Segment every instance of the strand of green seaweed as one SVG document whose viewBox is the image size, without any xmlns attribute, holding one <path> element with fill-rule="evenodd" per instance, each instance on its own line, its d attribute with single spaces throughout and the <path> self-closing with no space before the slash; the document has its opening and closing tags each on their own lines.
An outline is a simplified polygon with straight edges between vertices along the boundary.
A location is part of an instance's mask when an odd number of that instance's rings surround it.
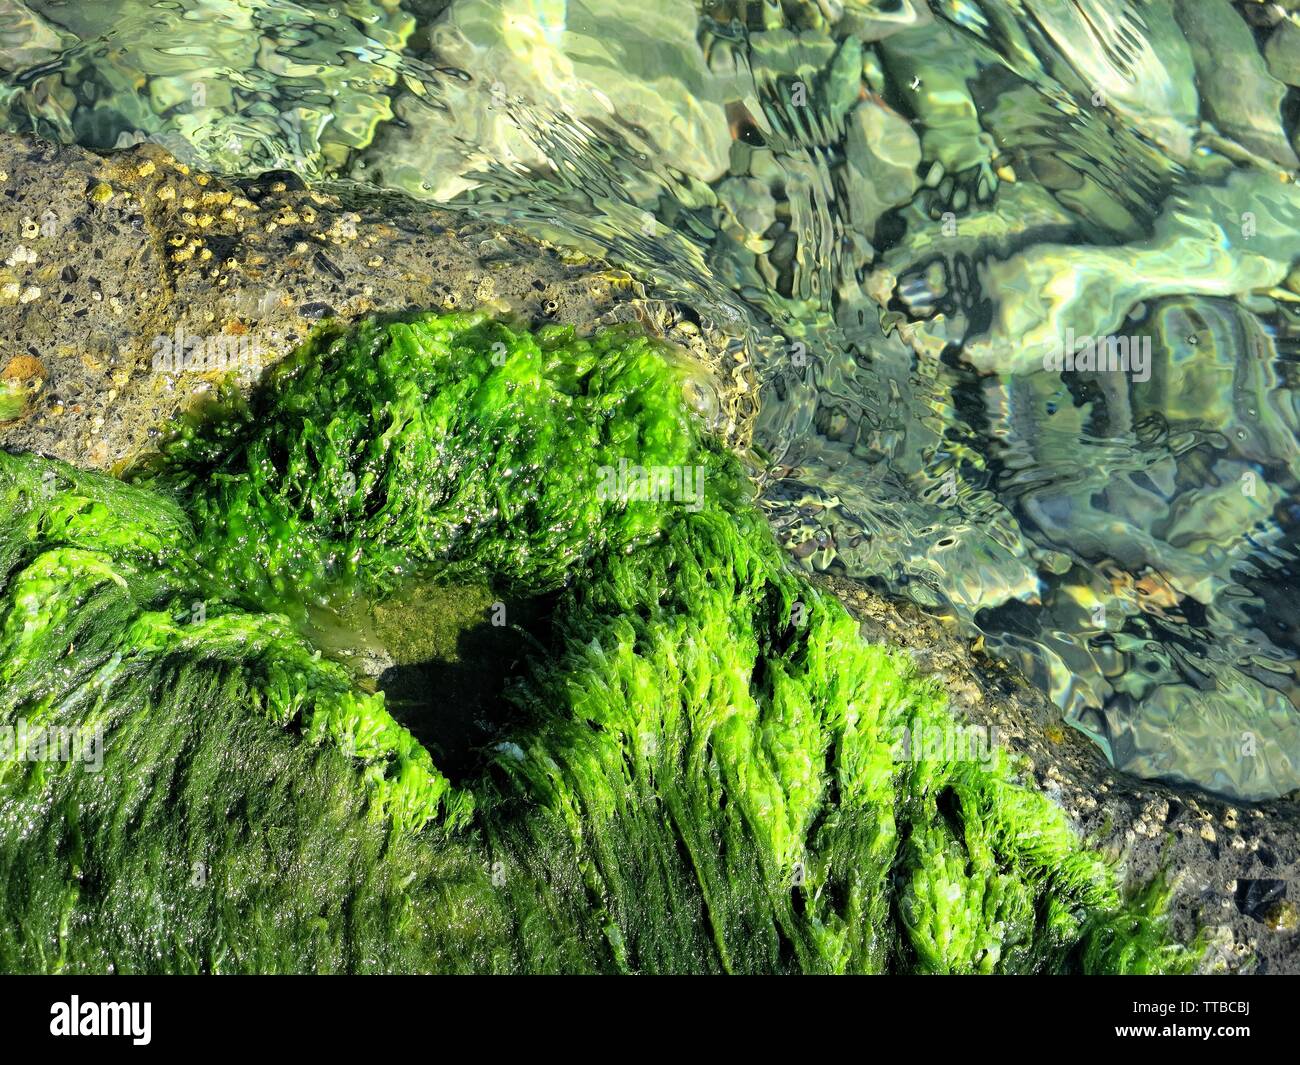
<svg viewBox="0 0 1300 1065">
<path fill-rule="evenodd" d="M 0 766 L 0 969 L 52 971 L 1156 972 L 1189 969 L 1197 953 L 1170 941 L 1160 886 L 1126 896 L 1117 871 L 1080 843 L 1057 808 L 1001 753 L 990 762 L 897 760 L 897 730 L 952 726 L 942 693 L 898 655 L 862 640 L 849 614 L 787 566 L 735 462 L 705 437 L 683 402 L 679 369 L 654 342 L 634 331 L 517 330 L 479 315 L 422 314 L 331 330 L 281 370 L 253 406 L 182 434 L 159 466 L 132 486 L 31 456 L 0 456 L 0 722 L 101 728 L 103 768 L 12 759 Z M 344 587 L 382 596 L 415 575 L 500 582 L 525 595 L 560 590 L 549 641 L 507 693 L 519 713 L 476 777 L 454 788 L 382 702 L 307 643 L 298 624 L 304 604 Z M 621 460 L 645 469 L 700 470 L 698 499 L 635 500 L 601 488 Z"/>
</svg>

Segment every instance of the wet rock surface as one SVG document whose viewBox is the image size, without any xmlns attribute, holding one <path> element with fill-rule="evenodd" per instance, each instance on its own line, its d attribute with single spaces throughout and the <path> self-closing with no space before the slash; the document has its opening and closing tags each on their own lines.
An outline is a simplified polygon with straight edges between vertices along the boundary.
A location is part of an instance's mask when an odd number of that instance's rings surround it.
<svg viewBox="0 0 1300 1065">
<path fill-rule="evenodd" d="M 305 187 L 293 175 L 272 173 L 236 183 L 193 171 L 157 145 L 143 144 L 108 157 L 19 136 L 0 134 L 0 382 L 0 444 L 56 457 L 87 468 L 117 469 L 147 449 L 173 418 L 210 392 L 227 373 L 251 390 L 261 371 L 294 349 L 321 320 L 412 308 L 482 308 L 535 325 L 551 321 L 580 327 L 636 321 L 689 352 L 727 385 L 699 399 L 721 433 L 735 443 L 747 437 L 756 392 L 739 341 L 701 325 L 685 307 L 645 298 L 644 288 L 628 273 L 460 214 L 349 186 Z M 179 370 L 172 356 L 184 352 Z"/>
<path fill-rule="evenodd" d="M 1138 885 L 1162 875 L 1174 888 L 1175 929 L 1182 938 L 1202 929 L 1209 945 L 1201 971 L 1263 974 L 1300 973 L 1300 944 L 1294 888 L 1300 869 L 1300 798 L 1294 795 L 1267 803 L 1245 804 L 1116 773 L 1088 738 L 1064 723 L 1059 709 L 1011 667 L 982 653 L 939 620 L 910 605 L 886 600 L 853 581 L 822 574 L 816 583 L 839 598 L 859 621 L 867 638 L 908 649 L 921 671 L 937 680 L 948 693 L 952 708 L 972 724 L 986 728 L 995 743 L 1026 757 L 1035 783 L 1058 802 L 1083 838 L 1123 865 L 1131 884 Z"/>
</svg>

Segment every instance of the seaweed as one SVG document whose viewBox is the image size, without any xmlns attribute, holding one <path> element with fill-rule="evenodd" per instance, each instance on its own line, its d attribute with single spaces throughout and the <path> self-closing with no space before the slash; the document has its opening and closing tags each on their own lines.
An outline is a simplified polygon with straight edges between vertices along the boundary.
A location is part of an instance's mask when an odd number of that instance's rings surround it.
<svg viewBox="0 0 1300 1065">
<path fill-rule="evenodd" d="M 901 755 L 899 733 L 956 728 L 941 690 L 901 654 L 865 641 L 848 612 L 787 565 L 734 459 L 707 437 L 682 401 L 682 367 L 655 342 L 632 330 L 527 332 L 481 316 L 423 314 L 328 328 L 243 411 L 186 429 L 132 485 L 33 456 L 0 455 L 0 723 L 99 731 L 101 766 L 15 757 L 0 765 L 0 967 L 10 971 L 1145 972 L 1189 969 L 1197 954 L 1170 939 L 1165 890 L 1124 891 L 1120 871 L 1086 847 L 1005 751 L 978 758 Z M 374 692 L 311 645 L 302 622 L 307 605 L 349 595 L 385 596 L 414 578 L 502 582 L 524 596 L 558 592 L 545 637 L 502 693 L 514 710 L 467 778 L 453 784 Z"/>
</svg>

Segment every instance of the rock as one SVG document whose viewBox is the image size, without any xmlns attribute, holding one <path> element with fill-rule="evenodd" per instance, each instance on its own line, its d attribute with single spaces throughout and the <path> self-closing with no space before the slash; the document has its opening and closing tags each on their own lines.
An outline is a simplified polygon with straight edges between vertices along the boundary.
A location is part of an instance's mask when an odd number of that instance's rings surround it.
<svg viewBox="0 0 1300 1065">
<path fill-rule="evenodd" d="M 411 202 L 398 194 L 372 195 L 339 185 L 308 190 L 287 174 L 230 184 L 193 170 L 151 143 L 108 157 L 15 135 L 0 135 L 0 231 L 18 238 L 0 250 L 0 367 L 19 357 L 39 360 L 45 371 L 36 397 L 22 375 L 8 375 L 0 401 L 0 444 L 54 456 L 88 468 L 119 468 L 153 442 L 171 419 L 211 391 L 225 368 L 241 372 L 240 385 L 251 389 L 260 371 L 293 349 L 322 318 L 418 307 L 484 307 L 536 323 L 550 321 L 584 326 L 638 320 L 689 351 L 729 384 L 706 388 L 701 402 L 714 411 L 724 437 L 744 438 L 754 410 L 752 370 L 730 354 L 735 342 L 672 304 L 647 299 L 634 278 L 599 261 L 568 255 L 512 231 Z M 167 356 L 186 345 L 205 356 L 180 372 L 160 372 Z"/>
<path fill-rule="evenodd" d="M 1227 0 L 1180 0 L 1175 13 L 1192 49 L 1204 110 L 1220 131 L 1249 150 L 1292 170 L 1299 162 L 1281 126 L 1281 103 L 1287 87 L 1267 70 L 1250 28 Z"/>
<path fill-rule="evenodd" d="M 8 134 L 0 137 L 0 232 L 15 234 L 0 281 L 17 286 L 18 297 L 0 304 L 2 379 L 28 383 L 19 419 L 0 425 L 0 443 L 99 468 L 115 468 L 138 456 L 176 413 L 196 403 L 218 378 L 218 371 L 166 373 L 151 368 L 161 338 L 232 338 L 270 363 L 305 337 L 321 314 L 345 316 L 412 306 L 484 306 L 534 322 L 552 320 L 581 325 L 638 319 L 682 345 L 713 371 L 721 431 L 731 444 L 743 443 L 754 411 L 751 371 L 726 338 L 675 306 L 644 299 L 635 279 L 600 262 L 567 255 L 506 229 L 390 196 L 330 185 L 309 192 L 284 174 L 229 185 L 179 163 L 153 144 L 106 158 Z M 1294 878 L 1300 859 L 1300 817 L 1294 802 L 1281 800 L 1238 810 L 1213 797 L 1120 776 L 1082 735 L 1061 725 L 1059 712 L 1018 674 L 979 655 L 916 608 L 892 605 L 849 580 L 821 577 L 875 639 L 911 648 L 919 666 L 945 686 L 956 709 L 975 723 L 997 727 L 1001 743 L 1025 755 L 1035 780 L 1063 806 L 1079 830 L 1122 859 L 1135 883 L 1170 869 L 1178 874 L 1175 912 L 1183 935 L 1204 924 L 1224 946 L 1206 965 L 1271 972 L 1300 970 L 1296 941 L 1284 913 L 1272 926 L 1239 912 L 1225 884 L 1247 879 Z M 41 295 L 22 304 L 21 293 L 34 289 Z"/>
<path fill-rule="evenodd" d="M 1300 24 L 1290 21 L 1282 21 L 1269 37 L 1264 50 L 1264 55 L 1269 71 L 1277 80 L 1294 87 L 1300 87 Z"/>
<path fill-rule="evenodd" d="M 717 188 L 718 199 L 721 206 L 719 229 L 757 256 L 771 250 L 772 242 L 764 237 L 776 221 L 776 201 L 767 183 L 754 178 L 733 177 L 722 181 Z"/>
<path fill-rule="evenodd" d="M 854 224 L 869 237 L 873 236 L 876 223 L 885 212 L 910 200 L 919 186 L 917 172 L 921 159 L 920 141 L 908 121 L 876 100 L 869 99 L 860 103 L 849 116 L 845 146 L 849 175 L 848 193 L 852 207 L 851 213 Z"/>
</svg>

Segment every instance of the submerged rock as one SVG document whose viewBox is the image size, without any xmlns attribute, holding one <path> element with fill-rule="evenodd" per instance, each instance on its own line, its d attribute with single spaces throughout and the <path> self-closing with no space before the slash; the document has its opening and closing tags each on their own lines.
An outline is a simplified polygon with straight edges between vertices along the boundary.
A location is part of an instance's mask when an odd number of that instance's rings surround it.
<svg viewBox="0 0 1300 1065">
<path fill-rule="evenodd" d="M 705 183 L 726 171 L 730 138 L 724 104 L 731 79 L 710 69 L 695 38 L 698 10 L 690 0 L 667 0 L 610 11 L 594 6 L 488 0 L 468 0 L 449 6 L 427 29 L 430 67 L 452 77 L 411 76 L 395 107 L 404 124 L 388 126 L 359 163 L 382 184 L 421 198 L 443 202 L 480 184 L 479 172 L 493 168 L 546 170 L 557 164 L 546 149 L 555 116 L 571 122 L 571 135 L 597 142 L 610 137 L 626 142 L 648 168 L 678 171 Z"/>
<path fill-rule="evenodd" d="M 1269 71 L 1277 80 L 1293 87 L 1300 87 L 1300 23 L 1289 20 L 1284 20 L 1278 23 L 1265 44 L 1264 55 Z"/>
<path fill-rule="evenodd" d="M 1154 297 L 1184 294 L 1243 295 L 1280 285 L 1298 255 L 1293 235 L 1300 230 L 1300 183 L 1255 169 L 1233 170 L 1221 184 L 1196 184 L 1177 195 L 1157 221 L 1150 240 L 1118 247 L 1039 244 L 1003 262 L 989 262 L 982 280 L 995 305 L 993 321 L 985 333 L 968 339 L 963 353 L 978 369 L 1006 373 L 1041 372 L 1045 358 L 1069 331 L 1077 337 L 1101 337 L 1115 333 L 1133 307 Z"/>
<path fill-rule="evenodd" d="M 1204 99 L 1207 116 L 1221 132 L 1251 151 L 1289 170 L 1300 164 L 1281 125 L 1281 103 L 1288 90 L 1285 84 L 1271 74 L 1255 43 L 1251 29 L 1227 0 L 1179 0 L 1174 12 L 1195 56 L 1196 78 Z"/>
<path fill-rule="evenodd" d="M 47 62 L 75 43 L 76 39 L 70 32 L 60 30 L 18 0 L 0 0 L 0 70 L 14 72 Z"/>
<path fill-rule="evenodd" d="M 340 0 L 334 10 L 317 15 L 308 7 L 256 0 L 233 4 L 220 0 L 179 0 L 161 7 L 113 2 L 79 3 L 33 0 L 30 15 L 11 19 L 9 32 L 22 42 L 12 56 L 31 68 L 42 53 L 57 50 L 59 60 L 4 93 L 0 100 L 11 127 L 37 130 L 48 136 L 101 149 L 119 148 L 146 140 L 163 145 L 185 162 L 228 173 L 292 166 L 316 177 L 337 170 L 354 150 L 367 145 L 379 124 L 393 117 L 387 93 L 398 77 L 396 57 L 415 29 L 415 19 L 394 0 Z"/>
<path fill-rule="evenodd" d="M 855 107 L 848 119 L 845 152 L 849 169 L 848 194 L 853 200 L 850 213 L 854 223 L 869 237 L 873 237 L 877 221 L 886 211 L 910 201 L 919 184 L 917 173 L 922 153 L 917 136 L 905 119 L 874 101 L 867 100 Z"/>
</svg>

